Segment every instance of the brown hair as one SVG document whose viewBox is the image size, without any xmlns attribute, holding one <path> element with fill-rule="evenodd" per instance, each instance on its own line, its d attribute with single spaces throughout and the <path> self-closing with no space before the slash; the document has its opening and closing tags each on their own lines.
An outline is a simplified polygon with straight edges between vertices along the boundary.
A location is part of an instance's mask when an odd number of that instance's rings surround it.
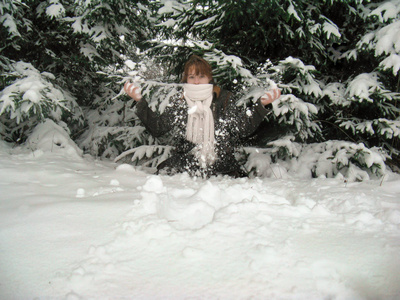
<svg viewBox="0 0 400 300">
<path fill-rule="evenodd" d="M 185 64 L 183 76 L 182 81 L 183 83 L 187 83 L 187 79 L 191 68 L 194 67 L 196 75 L 201 74 L 205 75 L 206 76 L 212 81 L 213 77 L 212 76 L 212 69 L 210 65 L 207 61 L 200 57 L 196 55 L 192 55 L 189 59 Z"/>
</svg>

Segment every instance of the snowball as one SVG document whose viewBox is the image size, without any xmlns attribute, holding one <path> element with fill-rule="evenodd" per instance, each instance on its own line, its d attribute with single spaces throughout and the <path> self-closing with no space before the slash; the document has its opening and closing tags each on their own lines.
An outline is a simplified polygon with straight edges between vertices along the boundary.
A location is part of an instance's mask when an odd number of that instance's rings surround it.
<svg viewBox="0 0 400 300">
<path fill-rule="evenodd" d="M 122 164 L 118 166 L 117 166 L 116 170 L 118 171 L 125 172 L 130 172 L 135 171 L 135 169 L 132 165 L 126 164 Z"/>
<path fill-rule="evenodd" d="M 160 176 L 150 176 L 149 178 L 143 186 L 143 190 L 149 192 L 161 192 L 164 190 L 164 186 Z"/>
</svg>

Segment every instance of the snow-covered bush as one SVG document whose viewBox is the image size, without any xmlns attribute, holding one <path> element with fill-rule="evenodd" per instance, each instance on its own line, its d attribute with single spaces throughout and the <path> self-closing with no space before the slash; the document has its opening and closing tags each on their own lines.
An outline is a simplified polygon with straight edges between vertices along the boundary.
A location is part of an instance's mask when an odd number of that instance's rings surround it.
<svg viewBox="0 0 400 300">
<path fill-rule="evenodd" d="M 117 156 L 115 159 L 116 162 L 121 162 L 132 163 L 135 165 L 142 165 L 142 166 L 154 168 L 160 163 L 168 158 L 172 149 L 172 146 L 152 145 L 143 145 L 126 151 Z"/>
<path fill-rule="evenodd" d="M 153 52 L 175 66 L 182 65 L 182 61 L 192 52 L 202 55 L 212 63 L 217 81 L 242 96 L 238 103 L 244 104 L 257 97 L 257 87 L 268 80 L 273 79 L 283 91 L 284 96 L 274 104 L 274 114 L 269 114 L 261 132 L 266 132 L 270 126 L 279 131 L 279 137 L 294 135 L 297 141 L 318 142 L 329 140 L 342 140 L 364 144 L 367 148 L 380 147 L 390 155 L 399 156 L 398 119 L 399 112 L 398 75 L 400 64 L 399 36 L 400 4 L 397 0 L 379 1 L 291 1 L 284 3 L 280 1 L 254 1 L 250 4 L 233 1 L 215 2 L 190 0 L 160 2 L 158 30 L 163 38 L 177 42 L 166 44 L 154 42 Z M 272 139 L 260 137 L 258 145 L 263 146 Z M 270 62 L 265 69 L 265 61 Z"/>
<path fill-rule="evenodd" d="M 114 158 L 123 151 L 140 145 L 145 142 L 144 126 L 137 124 L 137 118 L 133 112 L 134 104 L 134 100 L 125 98 L 126 101 L 119 99 L 115 99 L 115 93 L 109 89 L 108 93 L 104 92 L 104 97 L 96 97 L 94 107 L 86 110 L 86 120 L 88 127 L 77 140 L 78 145 L 87 152 L 95 156 Z"/>
<path fill-rule="evenodd" d="M 15 51 L 21 48 L 18 43 L 21 39 L 22 35 L 21 31 L 28 31 L 32 30 L 32 22 L 25 16 L 21 7 L 27 8 L 26 4 L 20 1 L 10 0 L 0 2 L 0 12 L 1 38 L 1 45 L 2 51 L 5 44 L 9 45 L 9 47 Z M 3 56 L 3 50 L 0 54 L 0 61 L 4 60 L 8 62 L 8 58 Z"/>
<path fill-rule="evenodd" d="M 281 79 L 284 83 L 285 91 L 296 94 L 302 94 L 306 96 L 311 100 L 315 100 L 321 97 L 322 93 L 321 87 L 321 83 L 316 79 L 315 73 L 317 73 L 315 66 L 311 65 L 307 65 L 299 58 L 288 57 L 284 60 L 281 60 L 277 66 L 271 67 L 274 70 L 279 74 Z"/>
<path fill-rule="evenodd" d="M 399 102 L 400 98 L 398 80 L 400 65 L 400 2 L 396 0 L 369 3 L 355 11 L 362 21 L 369 25 L 364 27 L 355 38 L 354 48 L 341 54 L 340 59 L 346 59 L 354 61 L 360 60 L 364 63 L 356 63 L 358 68 L 368 70 L 351 76 L 344 82 L 346 86 L 344 90 L 344 101 L 338 101 L 334 99 L 332 113 L 330 120 L 340 127 L 353 140 L 361 141 L 369 147 L 378 146 L 386 150 L 394 159 L 400 157 L 400 141 L 399 136 L 400 128 L 399 111 L 400 113 Z M 368 65 L 362 60 L 368 59 Z"/>
<path fill-rule="evenodd" d="M 323 143 L 301 144 L 293 142 L 293 138 L 285 138 L 270 143 L 268 148 L 245 148 L 248 158 L 246 167 L 253 176 L 262 176 L 282 178 L 283 174 L 289 174 L 295 177 L 305 178 L 320 177 L 330 178 L 340 176 L 350 181 L 360 181 L 382 177 L 386 171 L 385 161 L 386 157 L 381 150 L 373 148 L 369 149 L 363 144 L 358 144 L 342 141 L 328 141 Z"/>
<path fill-rule="evenodd" d="M 31 150 L 35 152 L 32 153 L 36 156 L 40 155 L 44 152 L 48 152 L 57 153 L 63 155 L 68 155 L 69 158 L 74 157 L 82 157 L 83 152 L 75 143 L 70 137 L 70 133 L 68 128 L 66 124 L 61 121 L 59 126 L 51 120 L 47 119 L 40 123 L 34 128 L 32 133 L 27 140 L 26 143 Z"/>
<path fill-rule="evenodd" d="M 299 141 L 318 140 L 321 135 L 321 128 L 314 120 L 319 112 L 319 106 L 316 104 L 322 95 L 321 84 L 315 77 L 314 73 L 316 72 L 314 66 L 306 65 L 299 59 L 289 57 L 281 61 L 276 66 L 272 65 L 266 70 L 270 77 L 277 78 L 282 81 L 278 85 L 282 90 L 282 95 L 280 99 L 272 104 L 275 117 L 278 122 L 285 130 L 289 136 L 295 135 Z M 265 76 L 262 72 L 258 77 Z"/>
<path fill-rule="evenodd" d="M 369 150 L 379 147 L 393 158 L 400 157 L 398 79 L 400 67 L 399 39 L 400 5 L 398 0 L 366 1 L 323 1 L 313 0 L 283 1 L 211 1 L 207 0 L 147 1 L 99 1 L 20 1 L 8 0 L 0 2 L 0 68 L 4 69 L 0 83 L 1 95 L 0 133 L 5 140 L 23 141 L 38 121 L 50 118 L 59 124 L 62 119 L 71 129 L 76 124 L 82 124 L 82 114 L 76 103 L 84 110 L 86 125 L 71 133 L 82 148 L 96 156 L 115 157 L 131 149 L 136 161 L 141 163 L 147 158 L 151 160 L 167 152 L 168 138 L 153 139 L 135 116 L 134 102 L 120 93 L 124 81 L 130 78 L 143 79 L 141 87 L 153 110 L 162 112 L 175 88 L 171 83 L 179 82 L 185 62 L 190 55 L 197 54 L 206 58 L 213 65 L 214 78 L 221 87 L 234 92 L 238 105 L 250 105 L 264 90 L 278 84 L 284 94 L 273 106 L 272 113 L 268 114 L 257 133 L 245 144 L 267 148 L 270 141 L 293 137 L 297 143 L 318 143 L 333 140 L 341 140 L 364 145 Z M 13 61 L 30 62 L 33 75 L 21 75 L 10 67 Z M 35 88 L 27 88 L 28 83 L 35 76 Z M 121 66 L 125 60 L 130 67 Z M 141 146 L 149 147 L 145 152 Z"/>
<path fill-rule="evenodd" d="M 119 87 L 120 91 L 116 94 L 111 88 L 105 88 L 102 92 L 103 97 L 96 97 L 92 106 L 86 113 L 88 128 L 77 140 L 78 145 L 83 149 L 93 155 L 102 157 L 115 158 L 122 153 L 135 148 L 146 145 L 153 145 L 148 149 L 153 149 L 156 156 L 163 155 L 165 141 L 169 137 L 162 139 L 155 139 L 142 125 L 135 113 L 135 101 L 123 93 L 123 84 L 128 80 L 136 82 L 140 87 L 142 95 L 148 100 L 150 108 L 161 113 L 169 102 L 169 98 L 176 93 L 177 85 L 151 80 L 145 80 L 142 78 L 154 77 L 159 78 L 163 73 L 154 63 L 145 59 L 139 62 L 134 62 L 128 59 L 123 66 L 104 74 L 109 80 L 110 86 Z M 151 157 L 150 150 L 147 150 L 147 157 Z M 141 163 L 143 159 L 139 159 Z"/>
<path fill-rule="evenodd" d="M 213 76 L 217 83 L 234 92 L 238 93 L 242 93 L 244 88 L 248 88 L 256 85 L 260 85 L 260 81 L 248 70 L 240 57 L 233 55 L 226 55 L 223 51 L 219 50 L 214 47 L 210 47 L 211 51 L 207 51 L 204 56 L 204 57 L 212 66 L 214 70 L 213 72 Z"/>
<path fill-rule="evenodd" d="M 345 132 L 354 141 L 360 141 L 369 147 L 377 146 L 382 147 L 391 154 L 398 155 L 400 154 L 399 150 L 395 143 L 399 141 L 400 129 L 400 121 L 398 117 L 400 110 L 397 106 L 400 98 L 400 94 L 386 89 L 383 83 L 383 75 L 377 72 L 359 74 L 344 84 L 328 85 L 324 91 L 324 95 L 328 95 L 331 101 L 332 114 L 326 119 L 331 120 Z"/>
<path fill-rule="evenodd" d="M 23 142 L 29 135 L 37 124 L 47 119 L 53 120 L 57 123 L 63 121 L 67 122 L 72 129 L 77 125 L 83 125 L 83 115 L 81 110 L 77 104 L 75 98 L 56 84 L 54 75 L 47 72 L 41 72 L 35 68 L 30 63 L 20 62 L 15 62 L 4 75 L 4 80 L 9 83 L 0 93 L 0 123 L 2 124 L 0 133 L 6 140 L 18 142 Z"/>
<path fill-rule="evenodd" d="M 380 62 L 378 66 L 384 70 L 392 70 L 393 75 L 397 75 L 400 69 L 400 38 L 399 34 L 400 28 L 400 2 L 396 0 L 390 0 L 375 4 L 371 4 L 364 12 L 363 17 L 373 23 L 374 25 L 372 30 L 365 33 L 357 43 L 357 50 L 360 52 L 371 51 L 375 57 L 377 57 Z"/>
</svg>

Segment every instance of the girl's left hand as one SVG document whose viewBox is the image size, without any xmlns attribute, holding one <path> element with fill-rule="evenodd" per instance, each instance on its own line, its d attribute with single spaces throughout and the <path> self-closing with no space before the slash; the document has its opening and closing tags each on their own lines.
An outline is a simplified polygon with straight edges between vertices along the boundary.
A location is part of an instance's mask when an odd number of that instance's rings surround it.
<svg viewBox="0 0 400 300">
<path fill-rule="evenodd" d="M 142 97 L 139 87 L 134 84 L 136 83 L 130 83 L 128 80 L 124 85 L 124 90 L 126 93 L 128 95 L 136 101 L 140 101 Z"/>
<path fill-rule="evenodd" d="M 278 87 L 267 92 L 262 96 L 260 100 L 261 100 L 261 104 L 265 106 L 269 104 L 278 99 L 281 95 L 281 91 Z"/>
</svg>

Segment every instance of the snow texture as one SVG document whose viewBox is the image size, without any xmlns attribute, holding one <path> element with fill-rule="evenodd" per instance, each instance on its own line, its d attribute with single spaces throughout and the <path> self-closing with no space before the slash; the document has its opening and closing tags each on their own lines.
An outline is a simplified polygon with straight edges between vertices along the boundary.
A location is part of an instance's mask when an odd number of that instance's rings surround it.
<svg viewBox="0 0 400 300">
<path fill-rule="evenodd" d="M 37 143 L 34 152 L 28 146 L 15 147 L 0 141 L 0 254 L 0 299 L 352 299 L 400 299 L 400 175 L 389 173 L 381 180 L 367 180 L 363 182 L 346 182 L 341 178 L 298 179 L 289 175 L 279 178 L 234 179 L 227 177 L 213 177 L 208 180 L 190 177 L 185 174 L 173 176 L 156 176 L 129 165 L 93 160 L 90 156 L 71 155 L 73 141 L 63 140 L 62 144 L 71 146 L 57 149 L 45 143 Z M 59 127 L 47 123 L 36 129 L 35 135 L 49 141 L 66 136 Z"/>
</svg>

